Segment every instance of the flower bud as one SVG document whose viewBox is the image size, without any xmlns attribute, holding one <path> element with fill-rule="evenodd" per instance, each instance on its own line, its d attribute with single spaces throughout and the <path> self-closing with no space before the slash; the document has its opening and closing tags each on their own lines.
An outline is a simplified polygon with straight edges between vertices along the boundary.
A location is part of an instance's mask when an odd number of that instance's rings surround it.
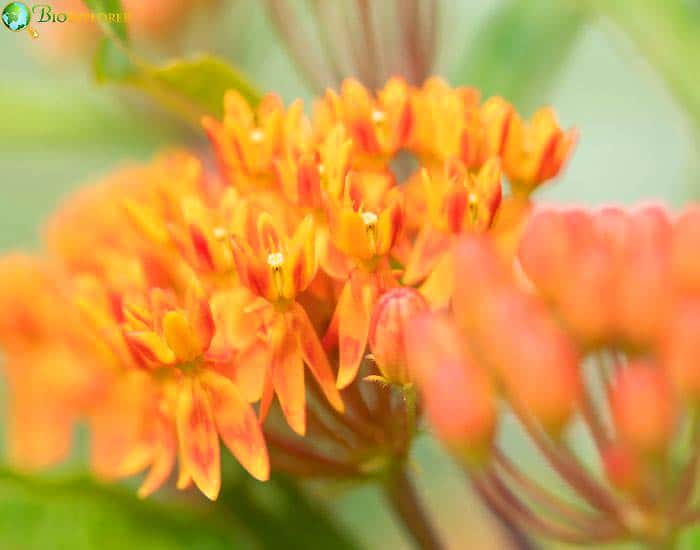
<svg viewBox="0 0 700 550">
<path fill-rule="evenodd" d="M 635 362 L 620 370 L 611 390 L 609 398 L 613 420 L 621 440 L 640 453 L 653 455 L 662 452 L 673 437 L 676 425 L 676 408 L 670 385 L 664 372 L 652 364 L 644 362 Z"/>
<path fill-rule="evenodd" d="M 415 289 L 407 287 L 393 289 L 385 293 L 376 304 L 370 326 L 369 335 L 369 343 L 375 361 L 383 376 L 392 383 L 403 385 L 411 381 L 407 368 L 405 333 L 407 323 L 417 314 L 428 310 L 428 304 L 424 297 Z"/>
<path fill-rule="evenodd" d="M 420 388 L 426 413 L 439 438 L 449 447 L 470 462 L 479 462 L 488 454 L 496 426 L 496 405 L 493 386 L 486 372 L 478 366 L 471 356 L 457 330 L 446 317 L 425 312 L 417 316 L 407 327 L 406 333 L 407 353 L 410 371 Z"/>
<path fill-rule="evenodd" d="M 671 254 L 671 258 L 674 281 L 681 289 L 694 292 L 700 292 L 700 205 L 692 205 L 679 218 L 675 225 L 673 234 Z"/>
<path fill-rule="evenodd" d="M 642 464 L 640 463 L 639 456 L 627 446 L 622 444 L 613 444 L 602 450 L 601 458 L 605 472 L 607 477 L 613 485 L 622 491 L 630 493 L 636 492 L 640 487 L 643 481 Z"/>
<path fill-rule="evenodd" d="M 674 388 L 686 399 L 696 402 L 700 401 L 700 347 L 700 298 L 682 300 L 676 307 L 661 343 L 661 353 L 662 363 Z"/>
<path fill-rule="evenodd" d="M 669 261 L 669 252 L 672 233 L 672 225 L 664 208 L 657 206 L 650 206 L 631 212 L 631 229 L 633 237 L 629 239 L 623 255 L 622 269 L 616 292 L 616 312 L 618 328 L 622 337 L 630 344 L 644 347 L 654 343 L 659 331 L 665 324 L 671 291 Z"/>
</svg>

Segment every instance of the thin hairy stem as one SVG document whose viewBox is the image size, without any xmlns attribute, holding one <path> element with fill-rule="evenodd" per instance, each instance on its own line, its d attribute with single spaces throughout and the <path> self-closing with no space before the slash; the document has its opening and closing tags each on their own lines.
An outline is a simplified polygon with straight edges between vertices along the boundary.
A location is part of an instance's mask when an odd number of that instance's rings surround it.
<svg viewBox="0 0 700 550">
<path fill-rule="evenodd" d="M 516 410 L 518 417 L 533 441 L 545 458 L 564 481 L 569 485 L 585 500 L 594 507 L 608 513 L 614 518 L 620 518 L 620 511 L 617 500 L 608 490 L 594 479 L 580 464 L 577 459 L 565 450 L 553 444 L 541 430 L 529 417 L 524 411 Z"/>
<path fill-rule="evenodd" d="M 521 491 L 535 503 L 547 509 L 548 513 L 557 515 L 564 520 L 585 531 L 593 528 L 602 521 L 602 518 L 590 516 L 586 511 L 563 500 L 538 484 L 524 473 L 499 449 L 494 449 L 494 459 L 495 463 Z"/>
<path fill-rule="evenodd" d="M 384 488 L 387 499 L 398 518 L 407 532 L 411 537 L 417 548 L 424 550 L 439 550 L 444 548 L 420 503 L 419 498 L 404 468 L 400 468 L 387 481 Z"/>
<path fill-rule="evenodd" d="M 508 518 L 523 529 L 536 532 L 547 537 L 555 538 L 560 541 L 576 544 L 583 544 L 595 542 L 611 542 L 619 539 L 619 534 L 611 533 L 600 530 L 592 532 L 584 532 L 574 528 L 565 527 L 553 521 L 549 518 L 537 516 L 526 506 L 499 480 L 487 474 L 482 477 L 472 477 L 473 484 L 480 496 L 489 502 L 491 506 L 504 516 Z"/>
</svg>

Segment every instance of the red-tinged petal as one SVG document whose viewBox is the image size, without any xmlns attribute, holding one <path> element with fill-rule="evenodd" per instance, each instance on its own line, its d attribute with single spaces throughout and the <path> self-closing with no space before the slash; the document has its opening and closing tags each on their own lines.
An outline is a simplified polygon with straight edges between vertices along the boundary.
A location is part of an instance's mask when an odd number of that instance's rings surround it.
<svg viewBox="0 0 700 550">
<path fill-rule="evenodd" d="M 264 481 L 269 478 L 269 461 L 266 447 L 260 425 L 254 411 L 232 382 L 212 372 L 208 372 L 202 375 L 202 383 L 205 384 L 211 396 L 212 408 L 218 432 L 225 444 L 240 463 L 252 476 L 259 480 Z"/>
<path fill-rule="evenodd" d="M 165 365 L 174 364 L 177 358 L 175 354 L 166 344 L 161 337 L 154 333 L 155 332 L 124 332 L 125 339 L 132 351 L 140 358 L 150 362 Z"/>
<path fill-rule="evenodd" d="M 204 350 L 209 348 L 215 332 L 215 326 L 212 311 L 207 299 L 197 299 L 188 312 L 192 327 L 198 339 L 200 348 Z"/>
<path fill-rule="evenodd" d="M 356 282 L 359 278 L 353 275 L 344 287 L 338 300 L 339 330 L 339 367 L 337 383 L 337 387 L 341 389 L 349 385 L 355 378 L 364 357 L 370 322 L 369 301 L 366 296 L 367 292 L 360 281 Z"/>
<path fill-rule="evenodd" d="M 180 451 L 180 457 L 198 488 L 211 500 L 216 500 L 220 489 L 220 454 L 218 438 L 211 405 L 209 397 L 197 379 L 192 377 L 186 377 L 183 381 L 177 406 L 177 429 Z"/>
<path fill-rule="evenodd" d="M 170 475 L 174 466 L 177 446 L 173 434 L 168 431 L 164 431 L 161 438 L 155 444 L 155 448 L 153 462 L 149 471 L 146 477 L 138 490 L 138 494 L 139 498 L 146 498 L 163 485 Z"/>
<path fill-rule="evenodd" d="M 404 214 L 401 194 L 397 190 L 389 201 L 389 205 L 380 213 L 377 225 L 377 236 L 376 255 L 387 255 L 398 239 L 403 228 L 404 220 Z"/>
<path fill-rule="evenodd" d="M 235 366 L 231 371 L 231 379 L 240 390 L 246 400 L 251 403 L 256 402 L 262 398 L 265 378 L 271 362 L 271 350 L 269 344 L 259 341 L 240 352 L 236 359 Z"/>
<path fill-rule="evenodd" d="M 286 260 L 283 292 L 284 298 L 293 299 L 297 293 L 302 292 L 310 283 L 316 271 L 314 225 L 312 216 L 306 216 L 298 227 L 291 241 L 289 249 L 289 255 Z"/>
<path fill-rule="evenodd" d="M 289 426 L 300 435 L 305 435 L 306 425 L 305 394 L 303 359 L 294 334 L 288 329 L 283 336 L 280 343 L 274 351 L 271 369 L 272 382 L 283 412 Z"/>
<path fill-rule="evenodd" d="M 259 243 L 262 248 L 261 253 L 266 254 L 273 253 L 282 251 L 282 237 L 283 233 L 273 218 L 271 214 L 264 212 L 259 215 L 257 226 Z"/>
<path fill-rule="evenodd" d="M 300 305 L 295 303 L 293 312 L 296 332 L 303 357 L 329 402 L 338 412 L 344 412 L 344 405 L 335 383 L 335 378 L 329 362 L 311 322 L 306 312 Z"/>
<path fill-rule="evenodd" d="M 270 367 L 265 374 L 261 399 L 259 409 L 259 421 L 261 425 L 264 424 L 270 409 L 274 396 L 274 388 L 272 376 L 272 367 Z M 272 360 L 270 364 L 272 365 Z"/>
<path fill-rule="evenodd" d="M 331 239 L 327 227 L 324 230 L 317 232 L 317 247 L 320 266 L 330 277 L 340 280 L 346 280 L 353 266 L 351 262 L 335 245 Z"/>
<path fill-rule="evenodd" d="M 450 240 L 449 236 L 437 230 L 430 225 L 426 225 L 420 230 L 407 264 L 403 279 L 404 284 L 412 286 L 424 279 L 437 264 L 444 255 L 449 247 Z"/>
</svg>

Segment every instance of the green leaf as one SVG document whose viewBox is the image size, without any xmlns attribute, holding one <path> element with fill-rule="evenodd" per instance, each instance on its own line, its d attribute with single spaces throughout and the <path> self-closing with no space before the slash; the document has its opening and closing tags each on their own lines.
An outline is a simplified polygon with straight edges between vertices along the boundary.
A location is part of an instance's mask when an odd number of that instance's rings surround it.
<svg viewBox="0 0 700 550">
<path fill-rule="evenodd" d="M 27 477 L 4 470 L 0 474 L 0 548 L 23 550 L 69 549 L 74 550 L 121 550 L 125 548 L 156 550 L 233 550 L 250 547 L 242 527 L 229 517 L 224 520 L 210 513 L 209 509 L 194 502 L 185 506 L 158 502 L 154 500 L 140 501 L 126 490 L 99 485 L 85 478 L 44 479 Z"/>
<path fill-rule="evenodd" d="M 261 93 L 253 87 L 243 75 L 222 60 L 213 56 L 206 55 L 193 59 L 177 60 L 160 67 L 142 68 L 141 79 L 139 86 L 166 104 L 172 106 L 188 118 L 194 118 L 198 125 L 201 115 L 208 114 L 220 118 L 223 113 L 223 98 L 226 91 L 232 89 L 237 90 L 251 105 L 255 105 L 260 101 Z"/>
<path fill-rule="evenodd" d="M 83 0 L 84 3 L 97 18 L 99 24 L 105 34 L 114 38 L 122 42 L 128 42 L 128 32 L 123 9 L 120 0 Z M 112 17 L 108 17 L 111 13 Z"/>
<path fill-rule="evenodd" d="M 564 0 L 509 0 L 481 26 L 473 40 L 473 44 L 452 75 L 453 81 L 460 84 L 477 86 L 485 96 L 500 95 L 512 102 L 521 110 L 528 110 L 546 101 L 543 95 L 551 85 L 568 58 L 587 19 L 587 11 L 581 7 L 581 3 Z"/>
</svg>

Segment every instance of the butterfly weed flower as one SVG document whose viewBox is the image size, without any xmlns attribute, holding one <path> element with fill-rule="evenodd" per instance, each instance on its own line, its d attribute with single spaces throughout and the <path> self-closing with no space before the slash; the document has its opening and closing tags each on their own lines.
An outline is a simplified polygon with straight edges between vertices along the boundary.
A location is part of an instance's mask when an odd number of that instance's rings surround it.
<svg viewBox="0 0 700 550">
<path fill-rule="evenodd" d="M 217 162 L 213 167 L 195 153 L 179 151 L 162 154 L 149 164 L 124 168 L 69 197 L 47 223 L 44 255 L 0 273 L 0 302 L 9 313 L 0 325 L 0 336 L 10 380 L 13 457 L 43 468 L 66 457 L 72 426 L 83 422 L 90 432 L 90 465 L 96 475 L 111 480 L 143 474 L 139 494 L 144 497 L 164 486 L 177 467 L 176 487 L 194 486 L 214 500 L 221 487 L 220 442 L 252 476 L 263 481 L 274 470 L 305 477 L 382 480 L 393 499 L 411 494 L 404 468 L 424 413 L 451 448 L 474 468 L 489 468 L 504 395 L 550 437 L 560 437 L 584 401 L 578 359 L 609 334 L 584 324 L 585 305 L 561 294 L 554 278 L 546 296 L 516 289 L 515 279 L 497 262 L 512 259 L 536 188 L 561 172 L 575 142 L 548 114 L 524 123 L 502 98 L 481 99 L 477 91 L 432 79 L 418 86 L 394 77 L 374 93 L 353 79 L 321 97 L 308 117 L 299 101 L 287 107 L 272 93 L 252 107 L 234 90 L 225 95 L 223 120 L 202 120 Z M 695 353 L 692 324 L 697 308 L 688 302 L 675 330 L 659 344 L 670 367 L 669 387 L 697 396 L 698 379 L 681 367 L 686 355 Z M 630 322 L 657 312 L 637 305 L 616 316 L 620 335 L 639 349 L 657 324 Z M 693 246 L 692 223 L 667 255 L 690 287 L 696 265 L 677 250 Z M 627 252 L 656 291 L 664 288 L 655 255 L 643 247 Z M 637 479 L 644 479 L 645 462 L 637 457 L 637 427 L 629 425 L 624 443 L 617 446 L 618 463 L 637 463 Z M 654 247 L 665 246 L 664 220 L 659 216 L 646 219 L 643 234 Z M 499 248 L 498 260 L 466 243 L 488 238 Z M 619 422 L 629 417 L 628 390 L 621 390 Z M 665 413 L 660 408 L 654 442 L 664 441 Z M 643 296 L 645 287 L 627 285 L 619 296 Z M 46 295 L 45 305 L 28 312 L 27 304 Z M 520 263 L 534 281 L 523 244 Z M 29 432 L 47 436 L 37 443 L 26 439 Z M 53 382 L 32 392 L 43 375 Z M 644 380 L 628 382 L 628 387 L 650 387 Z M 412 333 L 414 316 L 423 328 Z M 648 404 L 660 400 L 649 389 Z"/>
</svg>

